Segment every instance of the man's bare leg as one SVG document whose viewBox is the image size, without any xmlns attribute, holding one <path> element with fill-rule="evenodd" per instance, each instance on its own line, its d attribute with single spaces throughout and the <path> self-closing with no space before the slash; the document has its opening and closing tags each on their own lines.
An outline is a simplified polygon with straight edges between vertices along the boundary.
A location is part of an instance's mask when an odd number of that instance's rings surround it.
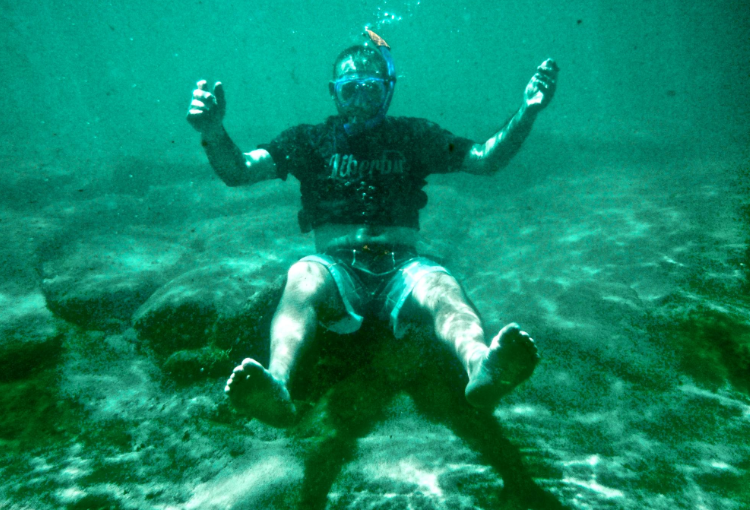
<svg viewBox="0 0 750 510">
<path fill-rule="evenodd" d="M 442 272 L 434 272 L 426 275 L 418 282 L 410 298 L 409 308 L 426 314 L 433 323 L 436 336 L 451 347 L 469 375 L 469 382 L 464 393 L 471 406 L 482 408 L 494 408 L 501 398 L 531 376 L 539 360 L 536 346 L 533 340 L 514 323 L 508 324 L 497 334 L 487 346 L 480 319 L 466 297 L 459 283 L 451 276 Z"/>
<path fill-rule="evenodd" d="M 276 427 L 286 427 L 293 424 L 296 412 L 287 388 L 290 375 L 303 349 L 314 336 L 320 314 L 340 316 L 345 312 L 334 281 L 325 267 L 317 262 L 300 261 L 290 268 L 285 288 L 271 325 L 271 354 L 268 370 L 252 358 L 247 358 L 235 368 L 226 385 L 225 390 L 235 408 L 242 413 Z"/>
</svg>

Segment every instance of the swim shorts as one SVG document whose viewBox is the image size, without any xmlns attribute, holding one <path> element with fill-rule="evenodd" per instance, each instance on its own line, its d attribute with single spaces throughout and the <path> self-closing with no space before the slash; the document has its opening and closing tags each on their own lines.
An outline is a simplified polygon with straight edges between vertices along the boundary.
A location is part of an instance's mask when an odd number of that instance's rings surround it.
<svg viewBox="0 0 750 510">
<path fill-rule="evenodd" d="M 347 334 L 355 332 L 360 328 L 365 316 L 373 316 L 388 322 L 396 338 L 402 338 L 407 329 L 398 319 L 404 304 L 416 285 L 425 275 L 435 272 L 451 273 L 435 261 L 419 256 L 410 248 L 400 249 L 396 248 L 366 247 L 361 250 L 336 250 L 328 253 L 305 256 L 301 261 L 318 262 L 326 267 L 336 283 L 347 313 L 342 319 L 330 324 L 320 323 L 324 328 L 339 334 Z"/>
</svg>

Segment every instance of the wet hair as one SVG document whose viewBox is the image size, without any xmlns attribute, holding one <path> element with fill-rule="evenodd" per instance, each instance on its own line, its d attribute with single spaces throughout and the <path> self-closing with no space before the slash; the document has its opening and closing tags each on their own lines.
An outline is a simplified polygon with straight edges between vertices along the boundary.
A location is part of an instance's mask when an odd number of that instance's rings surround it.
<svg viewBox="0 0 750 510">
<path fill-rule="evenodd" d="M 342 66 L 346 61 L 353 62 L 357 72 L 367 72 L 386 77 L 388 74 L 388 65 L 380 50 L 373 46 L 371 42 L 357 45 L 351 46 L 340 53 L 335 60 L 333 68 L 333 80 L 338 78 L 343 74 L 347 73 L 342 70 Z"/>
</svg>

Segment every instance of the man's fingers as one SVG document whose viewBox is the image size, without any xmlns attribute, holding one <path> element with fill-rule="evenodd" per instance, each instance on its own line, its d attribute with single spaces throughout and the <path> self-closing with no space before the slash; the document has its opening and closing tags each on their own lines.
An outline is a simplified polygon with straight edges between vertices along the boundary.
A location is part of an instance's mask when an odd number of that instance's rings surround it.
<svg viewBox="0 0 750 510">
<path fill-rule="evenodd" d="M 206 111 L 217 105 L 217 101 L 215 97 L 211 93 L 196 89 L 193 95 L 193 99 L 191 103 L 191 108 L 193 107 Z"/>
<path fill-rule="evenodd" d="M 190 104 L 190 108 L 192 109 L 205 110 L 206 108 L 205 103 L 197 99 L 193 99 Z"/>
<path fill-rule="evenodd" d="M 546 89 L 550 87 L 551 81 L 549 78 L 541 75 L 535 75 L 533 79 L 534 80 L 536 85 L 542 87 Z"/>
<path fill-rule="evenodd" d="M 201 107 L 205 107 L 212 102 L 216 102 L 212 95 L 208 90 L 206 80 L 202 80 L 197 83 L 197 88 L 193 92 L 193 101 L 190 106 L 196 105 Z"/>
<path fill-rule="evenodd" d="M 187 121 L 196 129 L 202 132 L 208 129 L 212 129 L 218 124 L 220 124 L 224 115 L 225 107 L 224 91 L 220 82 L 216 82 L 212 94 L 206 80 L 201 80 L 196 83 L 196 88 L 193 90 L 192 99 L 188 108 Z"/>
<path fill-rule="evenodd" d="M 558 72 L 556 69 L 545 67 L 540 66 L 537 70 L 537 75 L 547 77 L 551 79 L 555 78 Z"/>
<path fill-rule="evenodd" d="M 205 102 L 211 100 L 212 96 L 213 97 L 211 93 L 200 89 L 195 89 L 193 92 L 193 98 L 196 99 L 200 100 Z"/>
<path fill-rule="evenodd" d="M 189 106 L 188 115 L 193 116 L 198 115 L 206 111 L 207 109 L 203 100 L 203 93 L 200 89 L 196 89 L 193 93 L 193 98 Z M 198 86 L 200 86 L 201 82 L 198 82 Z"/>
<path fill-rule="evenodd" d="M 559 69 L 553 59 L 548 59 L 541 64 L 537 69 L 537 76 L 544 77 L 554 82 L 559 71 Z"/>
<path fill-rule="evenodd" d="M 530 86 L 536 90 L 540 90 L 545 91 L 549 88 L 549 82 L 539 75 L 537 74 L 531 77 Z"/>
<path fill-rule="evenodd" d="M 556 63 L 553 59 L 550 58 L 546 60 L 539 66 L 540 69 L 544 69 L 556 72 L 560 70 Z"/>
</svg>

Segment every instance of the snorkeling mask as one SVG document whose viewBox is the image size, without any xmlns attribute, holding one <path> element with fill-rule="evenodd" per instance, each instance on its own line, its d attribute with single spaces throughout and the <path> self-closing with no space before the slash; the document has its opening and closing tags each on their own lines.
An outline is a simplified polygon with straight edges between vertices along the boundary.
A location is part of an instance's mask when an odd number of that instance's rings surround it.
<svg viewBox="0 0 750 510">
<path fill-rule="evenodd" d="M 351 47 L 340 54 L 334 66 L 334 79 L 329 86 L 339 111 L 344 114 L 353 108 L 360 108 L 364 111 L 371 110 L 375 112 L 365 120 L 351 119 L 343 125 L 347 135 L 359 134 L 380 124 L 384 119 L 392 98 L 396 79 L 395 68 L 388 44 L 380 37 L 367 27 L 362 35 L 367 39 L 364 43 Z M 368 53 L 376 59 L 366 58 Z"/>
<path fill-rule="evenodd" d="M 334 93 L 337 101 L 342 107 L 347 108 L 360 104 L 373 105 L 382 105 L 386 99 L 388 91 L 387 83 L 385 79 L 366 75 L 361 77 L 356 74 L 348 75 L 334 82 Z"/>
</svg>

